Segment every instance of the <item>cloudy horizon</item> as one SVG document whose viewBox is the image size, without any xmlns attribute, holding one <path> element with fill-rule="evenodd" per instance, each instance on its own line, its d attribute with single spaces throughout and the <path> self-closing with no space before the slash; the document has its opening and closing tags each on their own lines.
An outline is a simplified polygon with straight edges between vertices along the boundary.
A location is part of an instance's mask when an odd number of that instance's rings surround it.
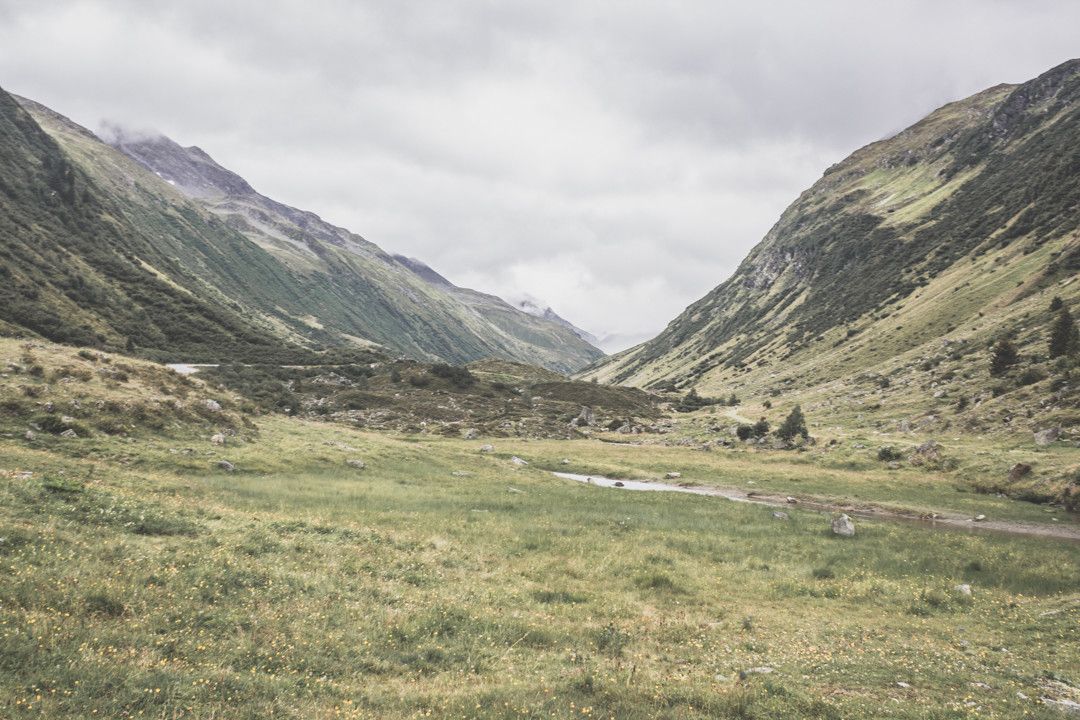
<svg viewBox="0 0 1080 720">
<path fill-rule="evenodd" d="M 856 148 L 905 128 L 938 106 L 1002 82 L 1021 82 L 1079 54 L 1080 6 L 1062 2 L 950 1 L 873 4 L 850 2 L 737 4 L 584 2 L 558 8 L 544 2 L 360 3 L 229 2 L 150 3 L 133 0 L 77 0 L 48 3 L 0 0 L 0 87 L 31 98 L 96 131 L 104 121 L 162 133 L 185 145 L 197 145 L 264 194 L 357 232 L 389 252 L 419 258 L 455 283 L 509 298 L 535 297 L 616 350 L 654 335 L 687 306 L 725 279 L 801 191 Z"/>
</svg>

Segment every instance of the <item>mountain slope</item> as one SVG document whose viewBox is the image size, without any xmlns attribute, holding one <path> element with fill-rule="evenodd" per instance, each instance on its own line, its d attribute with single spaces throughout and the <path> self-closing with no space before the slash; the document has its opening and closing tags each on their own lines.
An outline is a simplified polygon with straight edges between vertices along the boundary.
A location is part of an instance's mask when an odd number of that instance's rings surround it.
<svg viewBox="0 0 1080 720">
<path fill-rule="evenodd" d="M 656 338 L 600 363 L 583 375 L 632 385 L 669 384 L 710 392 L 733 391 L 780 395 L 833 382 L 832 393 L 845 393 L 857 375 L 898 373 L 916 386 L 938 380 L 905 376 L 902 371 L 943 353 L 982 353 L 997 336 L 1011 333 L 1029 359 L 1045 355 L 1045 327 L 1052 317 L 1045 309 L 1054 294 L 1075 307 L 1080 291 L 1080 199 L 1080 61 L 1069 61 L 1022 85 L 1001 85 L 942 108 L 892 138 L 868 145 L 833 167 L 797 199 L 730 278 L 687 309 Z M 990 381 L 980 363 L 983 387 Z"/>
<path fill-rule="evenodd" d="M 183 208 L 166 208 L 153 217 L 153 224 L 141 225 L 62 150 L 10 96 L 0 90 L 0 246 L 0 329 L 9 332 L 29 331 L 62 342 L 104 347 L 140 349 L 152 357 L 167 357 L 170 347 L 191 357 L 285 357 L 297 351 L 273 332 L 268 323 L 253 320 L 239 304 L 215 289 L 214 281 L 228 283 L 257 298 L 260 292 L 281 291 L 285 280 L 278 272 L 280 266 L 265 252 L 236 236 L 220 232 Z M 192 268 L 206 268 L 203 280 L 195 276 Z"/>
<path fill-rule="evenodd" d="M 166 138 L 129 137 L 113 132 L 114 148 L 60 115 L 30 100 L 18 99 L 68 163 L 78 169 L 86 184 L 113 204 L 116 216 L 126 222 L 125 235 L 157 248 L 162 257 L 150 266 L 163 282 L 184 286 L 190 296 L 207 298 L 214 307 L 230 308 L 244 322 L 280 339 L 313 348 L 377 345 L 418 359 L 463 362 L 486 357 L 531 361 L 562 372 L 572 371 L 601 356 L 601 352 L 556 323 L 541 323 L 521 312 L 510 323 L 495 324 L 449 292 L 423 281 L 373 244 L 359 236 L 326 223 L 313 214 L 286 206 L 256 193 L 246 181 L 216 163 L 199 148 L 184 148 Z M 204 353 L 185 346 L 171 348 L 169 340 L 144 341 L 135 343 L 165 356 L 187 360 L 240 359 L 224 346 L 212 342 Z M 44 245 L 61 244 L 61 237 L 52 235 Z"/>
</svg>

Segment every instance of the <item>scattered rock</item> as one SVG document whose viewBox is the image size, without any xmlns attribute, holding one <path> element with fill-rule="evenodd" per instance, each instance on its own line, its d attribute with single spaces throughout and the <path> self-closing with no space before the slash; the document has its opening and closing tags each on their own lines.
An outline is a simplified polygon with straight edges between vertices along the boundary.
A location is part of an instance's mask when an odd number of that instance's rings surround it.
<svg viewBox="0 0 1080 720">
<path fill-rule="evenodd" d="M 942 446 L 938 443 L 932 440 L 928 440 L 917 447 L 914 451 L 910 459 L 913 464 L 934 463 L 939 462 L 942 458 Z"/>
<path fill-rule="evenodd" d="M 613 483 L 614 488 L 615 487 L 624 487 L 624 483 L 620 481 L 617 481 Z"/>
<path fill-rule="evenodd" d="M 895 686 L 905 689 L 910 689 L 911 687 L 912 686 L 908 683 L 903 681 L 897 681 Z"/>
<path fill-rule="evenodd" d="M 345 461 L 348 466 L 359 470 L 363 470 L 366 466 L 365 462 L 359 459 L 349 459 Z"/>
<path fill-rule="evenodd" d="M 886 467 L 890 470 L 898 470 L 902 467 L 900 462 L 892 461 L 887 463 Z"/>
<path fill-rule="evenodd" d="M 758 667 L 755 667 L 740 671 L 739 675 L 741 679 L 745 679 L 749 676 L 755 674 L 770 674 L 774 672 L 774 668 L 767 666 L 762 666 Z"/>
<path fill-rule="evenodd" d="M 1057 709 L 1071 716 L 1080 716 L 1080 703 L 1067 699 L 1055 699 L 1047 697 L 1043 697 L 1039 699 L 1046 705 Z"/>
<path fill-rule="evenodd" d="M 838 517 L 833 519 L 832 524 L 832 532 L 843 537 L 852 537 L 855 533 L 855 525 L 851 518 L 846 514 L 842 514 Z"/>
<path fill-rule="evenodd" d="M 33 441 L 36 437 L 36 433 L 32 430 L 27 430 L 24 435 L 24 439 L 28 441 Z"/>
<path fill-rule="evenodd" d="M 234 464 L 230 462 L 225 460 L 220 461 L 216 462 L 216 467 L 227 472 L 233 472 L 236 468 Z"/>
<path fill-rule="evenodd" d="M 780 511 L 772 512 L 772 518 L 780 520 L 788 520 L 789 518 L 788 514 Z"/>
<path fill-rule="evenodd" d="M 207 399 L 204 401 L 204 405 L 207 410 L 211 412 L 219 412 L 223 409 L 220 403 L 212 399 Z"/>
<path fill-rule="evenodd" d="M 60 437 L 71 439 L 76 439 L 80 436 L 72 429 L 68 429 L 60 433 Z"/>
<path fill-rule="evenodd" d="M 1023 463 L 1017 463 L 1009 470 L 1008 478 L 1011 482 L 1015 482 L 1031 473 L 1033 467 L 1029 464 Z"/>
<path fill-rule="evenodd" d="M 954 591 L 961 595 L 968 596 L 972 596 L 972 589 L 970 584 L 963 583 L 955 586 Z"/>
<path fill-rule="evenodd" d="M 987 519 L 986 515 L 982 514 L 978 514 L 972 519 L 976 522 L 979 522 L 984 521 Z"/>
<path fill-rule="evenodd" d="M 595 422 L 595 414 L 591 407 L 586 406 L 582 406 L 581 412 L 576 419 L 577 426 L 592 426 Z"/>
<path fill-rule="evenodd" d="M 785 499 L 787 504 L 795 504 L 797 503 L 797 499 L 791 496 L 787 496 Z"/>
<path fill-rule="evenodd" d="M 1036 445 L 1043 446 L 1049 445 L 1055 442 L 1059 439 L 1061 432 L 1060 428 L 1054 427 L 1035 432 L 1033 437 Z"/>
<path fill-rule="evenodd" d="M 455 477 L 466 477 L 472 474 L 466 471 L 452 471 L 451 475 Z"/>
<path fill-rule="evenodd" d="M 479 449 L 479 453 L 492 453 L 495 449 L 493 445 L 489 444 L 483 444 Z"/>
<path fill-rule="evenodd" d="M 568 465 L 572 462 L 568 459 L 565 458 L 560 461 L 560 464 L 564 465 Z"/>
<path fill-rule="evenodd" d="M 517 456 L 511 456 L 511 463 L 518 466 L 527 466 L 529 463 Z"/>
<path fill-rule="evenodd" d="M 527 494 L 523 491 L 514 487 L 508 485 L 507 489 L 509 493 L 514 494 Z"/>
<path fill-rule="evenodd" d="M 223 433 L 218 433 L 211 436 L 210 440 L 212 444 L 224 446 L 226 443 L 226 437 Z"/>
<path fill-rule="evenodd" d="M 463 431 L 463 438 L 466 440 L 476 440 L 479 436 L 479 431 L 474 428 L 470 428 Z"/>
<path fill-rule="evenodd" d="M 63 415 L 61 417 L 61 422 L 66 425 L 69 425 L 75 422 L 76 420 L 73 416 Z"/>
<path fill-rule="evenodd" d="M 667 472 L 665 475 L 665 479 L 678 479 L 682 477 L 681 472 Z"/>
</svg>

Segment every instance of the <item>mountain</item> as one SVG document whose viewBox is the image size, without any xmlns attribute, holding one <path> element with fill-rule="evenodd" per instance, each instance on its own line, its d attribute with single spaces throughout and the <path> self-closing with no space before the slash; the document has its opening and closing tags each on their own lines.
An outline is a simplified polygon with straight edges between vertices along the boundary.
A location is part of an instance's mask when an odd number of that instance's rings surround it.
<svg viewBox="0 0 1080 720">
<path fill-rule="evenodd" d="M 1 92 L 0 121 L 13 130 L 3 135 L 10 150 L 3 169 L 23 178 L 24 196 L 7 195 L 8 217 L 17 222 L 10 232 L 18 244 L 33 238 L 34 252 L 6 261 L 3 267 L 43 291 L 39 298 L 20 299 L 21 312 L 0 310 L 0 320 L 60 341 L 115 347 L 132 344 L 147 356 L 191 361 L 247 358 L 250 342 L 225 341 L 206 330 L 175 333 L 164 330 L 170 322 L 215 322 L 221 335 L 251 334 L 260 349 L 285 344 L 294 350 L 375 346 L 421 360 L 460 363 L 488 357 L 532 362 L 561 372 L 574 371 L 603 354 L 559 323 L 544 322 L 506 305 L 490 310 L 497 299 L 479 302 L 463 289 L 431 283 L 363 237 L 257 193 L 242 177 L 223 167 L 198 147 L 183 147 L 168 138 L 107 128 L 107 142 L 42 105 Z M 61 226 L 45 227 L 34 223 L 57 166 L 74 179 L 73 204 L 81 203 L 86 242 L 73 246 Z M 81 283 L 105 271 L 98 260 L 112 254 L 130 276 L 128 285 L 111 288 L 109 308 L 124 307 L 118 315 L 65 293 L 61 275 Z M 151 276 L 170 300 L 147 302 L 139 293 L 145 276 Z M 79 263 L 65 258 L 74 246 L 80 249 Z M 174 295 L 192 307 L 185 310 L 176 305 Z M 48 161 L 26 150 L 35 147 Z"/>
<path fill-rule="evenodd" d="M 893 137 L 870 144 L 831 168 L 790 206 L 732 276 L 676 317 L 658 337 L 597 363 L 582 375 L 611 382 L 787 397 L 832 383 L 819 397 L 832 401 L 873 376 L 876 383 L 935 389 L 938 399 L 902 411 L 927 412 L 954 396 L 940 389 L 971 374 L 970 392 L 990 392 L 984 362 L 989 344 L 1000 336 L 1011 336 L 1031 363 L 1046 359 L 1046 328 L 1054 316 L 1046 309 L 1055 294 L 1076 310 L 1080 286 L 1080 63 L 1073 59 L 1022 85 L 1000 85 L 943 107 Z M 943 380 L 947 366 L 960 375 Z"/>
</svg>

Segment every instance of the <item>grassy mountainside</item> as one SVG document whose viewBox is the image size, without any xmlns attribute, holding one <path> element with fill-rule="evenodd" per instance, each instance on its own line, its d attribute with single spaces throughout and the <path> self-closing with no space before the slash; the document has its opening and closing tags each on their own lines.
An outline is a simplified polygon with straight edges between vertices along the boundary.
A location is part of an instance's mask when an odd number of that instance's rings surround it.
<svg viewBox="0 0 1080 720">
<path fill-rule="evenodd" d="M 260 357 L 268 359 L 293 357 L 298 349 L 283 342 L 268 320 L 248 311 L 250 306 L 269 296 L 296 292 L 282 268 L 270 255 L 189 207 L 161 204 L 151 212 L 136 214 L 66 153 L 11 96 L 0 90 L 0 276 L 0 323 L 6 331 L 30 332 L 57 341 L 115 349 L 137 350 L 154 357 Z M 230 287 L 232 295 L 226 295 L 219 287 Z"/>
<path fill-rule="evenodd" d="M 113 130 L 112 145 L 137 162 L 123 167 L 105 159 L 114 150 L 99 143 L 86 143 L 84 134 L 72 131 L 70 123 L 46 111 L 38 112 L 44 126 L 68 148 L 88 155 L 88 167 L 119 169 L 114 186 L 124 188 L 134 176 L 147 185 L 169 186 L 269 253 L 294 273 L 303 291 L 303 302 L 287 306 L 291 317 L 304 325 L 296 330 L 325 342 L 342 342 L 342 338 L 361 338 L 418 359 L 464 362 L 490 356 L 536 363 L 562 372 L 573 371 L 602 356 L 601 352 L 564 326 L 522 313 L 498 298 L 440 282 L 433 283 L 359 235 L 326 222 L 313 213 L 293 208 L 258 193 L 242 177 L 221 166 L 198 147 L 182 147 L 166 137 L 129 137 L 121 130 Z"/>
<path fill-rule="evenodd" d="M 150 357 L 188 361 L 294 360 L 312 357 L 300 348 L 365 347 L 374 344 L 420 359 L 465 362 L 487 357 L 528 360 L 561 371 L 574 370 L 603 354 L 569 330 L 502 305 L 511 313 L 509 322 L 492 322 L 447 292 L 430 286 L 371 243 L 304 213 L 258 195 L 242 179 L 218 166 L 203 152 L 158 139 L 168 152 L 181 155 L 191 167 L 180 183 L 145 167 L 65 118 L 29 100 L 16 99 L 0 90 L 0 161 L 3 166 L 1 231 L 5 238 L 0 271 L 12 280 L 3 284 L 0 322 L 6 331 L 27 331 L 54 340 L 112 349 L 126 348 Z"/>
<path fill-rule="evenodd" d="M 842 407 L 848 418 L 866 424 L 938 419 L 946 406 L 960 404 L 959 424 L 983 431 L 1008 416 L 1026 430 L 1046 423 L 1080 423 L 1072 389 L 1078 384 L 1067 361 L 1048 362 L 1047 337 L 1055 315 L 1048 308 L 1055 295 L 1080 315 L 1080 64 L 1072 60 L 1025 84 L 998 86 L 942 108 L 896 136 L 864 147 L 833 167 L 792 205 L 730 278 L 681 314 L 655 339 L 598 364 L 583 376 L 632 385 L 672 385 L 717 395 L 730 393 L 789 405 L 800 400 L 814 403 L 820 418 L 832 417 Z M 989 376 L 989 345 L 1005 335 L 1019 346 L 1022 360 L 1006 377 Z"/>
</svg>

